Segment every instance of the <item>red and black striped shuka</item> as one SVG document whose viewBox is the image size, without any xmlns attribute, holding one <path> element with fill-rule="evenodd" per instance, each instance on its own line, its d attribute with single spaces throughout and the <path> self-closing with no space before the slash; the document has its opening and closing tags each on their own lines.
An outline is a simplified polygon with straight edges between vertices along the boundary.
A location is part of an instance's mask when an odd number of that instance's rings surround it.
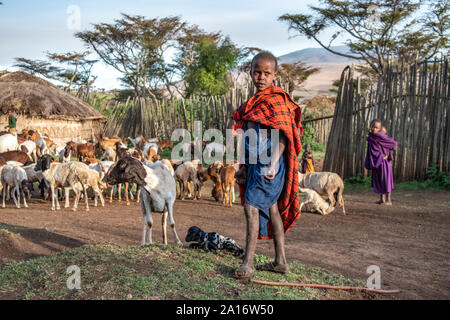
<svg viewBox="0 0 450 320">
<path fill-rule="evenodd" d="M 285 185 L 278 201 L 278 207 L 283 223 L 285 233 L 293 227 L 300 216 L 300 212 L 298 182 L 298 156 L 302 149 L 302 146 L 299 134 L 303 134 L 303 130 L 301 124 L 301 109 L 293 100 L 286 91 L 276 86 L 272 86 L 257 93 L 253 96 L 238 109 L 233 112 L 233 119 L 235 123 L 232 127 L 234 131 L 243 127 L 245 121 L 249 121 L 256 122 L 269 127 L 280 130 L 284 133 L 287 141 L 287 145 L 284 152 L 286 167 Z M 245 185 L 239 185 L 241 202 L 244 206 L 245 200 Z M 268 225 L 268 238 L 259 235 L 258 238 L 266 240 L 274 238 Z"/>
</svg>

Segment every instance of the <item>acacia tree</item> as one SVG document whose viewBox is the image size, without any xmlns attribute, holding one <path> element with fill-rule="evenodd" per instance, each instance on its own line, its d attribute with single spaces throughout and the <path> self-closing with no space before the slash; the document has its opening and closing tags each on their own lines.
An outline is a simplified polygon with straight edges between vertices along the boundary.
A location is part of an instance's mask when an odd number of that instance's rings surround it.
<svg viewBox="0 0 450 320">
<path fill-rule="evenodd" d="M 87 91 L 94 82 L 96 77 L 91 75 L 92 66 L 99 61 L 86 58 L 91 53 L 88 51 L 83 52 L 69 52 L 60 54 L 47 52 L 46 54 L 47 60 L 34 60 L 21 57 L 15 58 L 16 62 L 15 66 L 32 74 L 39 74 L 46 78 L 58 81 L 64 84 L 64 90 L 69 92 L 74 85 L 80 88 L 85 88 Z"/>
<path fill-rule="evenodd" d="M 306 81 L 309 76 L 317 72 L 321 69 L 310 66 L 303 62 L 298 62 L 296 63 L 290 63 L 292 64 L 285 63 L 281 64 L 278 73 L 282 81 L 286 81 L 288 84 L 288 90 L 291 96 L 295 89 L 301 86 L 304 81 Z"/>
<path fill-rule="evenodd" d="M 77 32 L 76 37 L 84 41 L 87 46 L 95 51 L 104 63 L 111 66 L 123 74 L 122 81 L 134 89 L 135 95 L 141 97 L 150 95 L 154 97 L 158 87 L 162 84 L 166 86 L 168 92 L 172 95 L 170 85 L 174 72 L 164 58 L 164 53 L 170 48 L 176 45 L 176 38 L 189 26 L 178 17 L 170 17 L 158 19 L 147 19 L 142 16 L 133 16 L 122 13 L 122 18 L 116 20 L 111 24 L 106 23 L 94 24 L 92 31 Z"/>
<path fill-rule="evenodd" d="M 449 0 L 428 1 L 424 4 L 421 0 L 362 0 L 354 1 L 320 0 L 321 6 L 309 6 L 314 14 L 286 14 L 279 17 L 279 21 L 286 22 L 290 31 L 295 31 L 297 35 L 305 36 L 309 39 L 313 39 L 322 47 L 333 54 L 365 62 L 370 67 L 370 71 L 378 75 L 382 74 L 385 66 L 391 56 L 408 61 L 418 58 L 428 59 L 440 53 L 448 54 L 449 44 L 448 40 L 450 27 L 449 10 Z M 349 54 L 332 50 L 333 41 L 342 35 L 348 39 L 346 43 L 350 50 Z M 328 40 L 323 40 L 320 35 L 327 29 L 332 27 L 337 29 Z M 421 16 L 418 12 L 424 12 Z"/>
<path fill-rule="evenodd" d="M 194 35 L 190 35 L 190 39 L 180 39 L 183 48 L 180 53 L 176 61 L 179 67 L 181 77 L 184 81 L 185 87 L 185 96 L 189 96 L 193 94 L 208 95 L 219 95 L 223 94 L 230 88 L 231 84 L 228 79 L 228 75 L 239 63 L 246 55 L 247 51 L 238 47 L 231 41 L 229 37 L 222 37 L 219 33 L 211 34 L 198 32 Z"/>
</svg>

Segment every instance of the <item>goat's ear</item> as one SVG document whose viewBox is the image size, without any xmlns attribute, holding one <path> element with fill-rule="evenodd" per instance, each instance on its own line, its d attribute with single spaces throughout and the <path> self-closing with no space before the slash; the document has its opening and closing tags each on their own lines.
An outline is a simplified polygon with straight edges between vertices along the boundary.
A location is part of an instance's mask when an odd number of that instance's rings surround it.
<svg viewBox="0 0 450 320">
<path fill-rule="evenodd" d="M 136 167 L 136 175 L 139 181 L 140 186 L 145 184 L 145 179 L 147 175 L 147 172 L 145 170 L 143 165 L 141 163 L 141 165 Z"/>
</svg>

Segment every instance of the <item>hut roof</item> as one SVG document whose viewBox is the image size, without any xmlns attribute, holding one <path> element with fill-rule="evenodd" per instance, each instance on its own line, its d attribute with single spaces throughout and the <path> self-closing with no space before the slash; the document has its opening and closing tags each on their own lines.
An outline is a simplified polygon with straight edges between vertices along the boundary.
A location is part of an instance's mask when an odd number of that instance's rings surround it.
<svg viewBox="0 0 450 320">
<path fill-rule="evenodd" d="M 101 113 L 83 101 L 60 89 L 47 81 L 24 72 L 20 71 L 6 74 L 0 77 L 0 112 L 4 114 L 8 112 L 8 110 L 13 109 L 19 114 L 23 114 L 32 117 L 41 117 L 53 120 L 86 120 L 101 119 L 105 118 Z"/>
</svg>

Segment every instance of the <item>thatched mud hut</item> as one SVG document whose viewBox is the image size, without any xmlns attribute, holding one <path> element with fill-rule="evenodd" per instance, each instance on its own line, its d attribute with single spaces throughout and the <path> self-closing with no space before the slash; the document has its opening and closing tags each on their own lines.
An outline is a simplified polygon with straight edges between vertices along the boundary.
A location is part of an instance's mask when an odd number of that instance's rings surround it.
<svg viewBox="0 0 450 320">
<path fill-rule="evenodd" d="M 8 122 L 8 110 L 15 110 L 17 119 L 17 129 L 19 132 L 24 128 L 37 130 L 42 134 L 46 134 L 52 139 L 64 141 L 71 140 L 76 140 L 97 138 L 102 132 L 102 123 L 105 118 L 101 113 L 88 104 L 53 85 L 49 82 L 37 77 L 24 72 L 13 72 L 0 77 L 0 131 L 4 129 Z"/>
</svg>

